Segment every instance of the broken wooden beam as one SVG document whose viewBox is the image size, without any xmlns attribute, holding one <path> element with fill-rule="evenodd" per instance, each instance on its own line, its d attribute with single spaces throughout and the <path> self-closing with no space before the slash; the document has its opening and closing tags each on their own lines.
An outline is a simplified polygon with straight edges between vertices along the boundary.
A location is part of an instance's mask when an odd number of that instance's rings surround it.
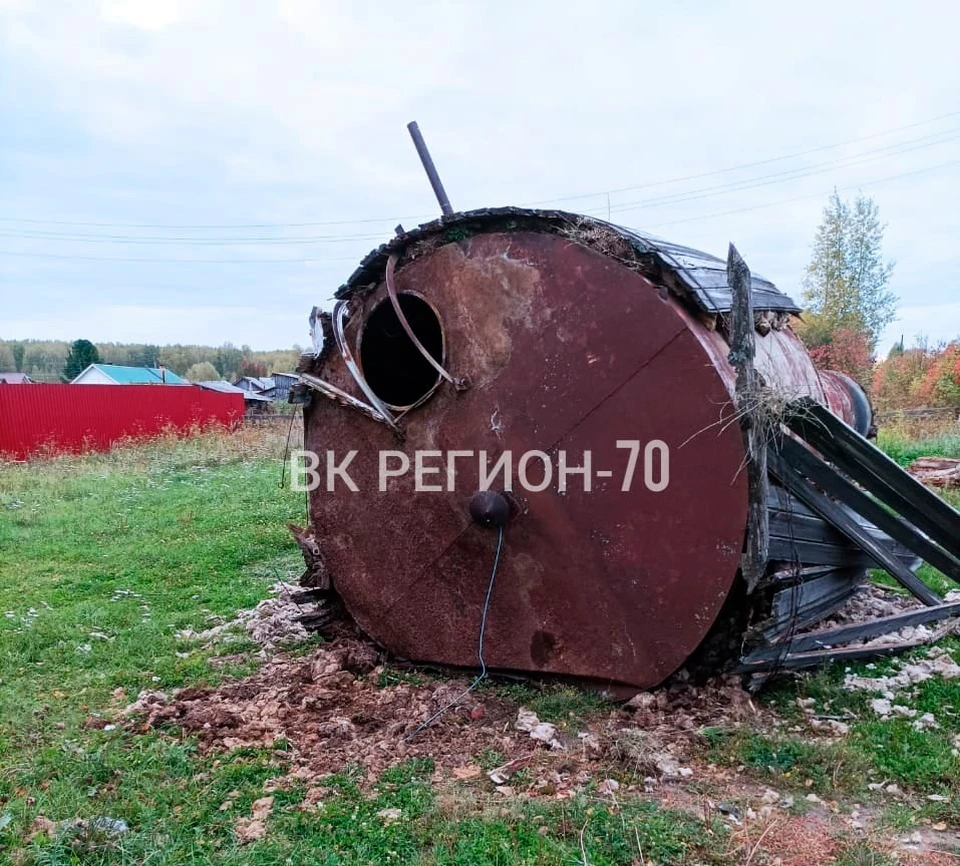
<svg viewBox="0 0 960 866">
<path fill-rule="evenodd" d="M 333 612 L 326 610 L 310 613 L 306 613 L 301 615 L 296 618 L 299 623 L 307 630 L 316 630 L 321 628 L 328 624 L 335 618 Z"/>
<path fill-rule="evenodd" d="M 960 616 L 960 601 L 929 607 L 925 607 L 865 622 L 798 636 L 790 640 L 754 651 L 745 660 L 775 659 L 782 656 L 811 650 L 842 646 L 860 640 L 867 640 L 886 634 L 891 634 L 901 629 Z"/>
<path fill-rule="evenodd" d="M 786 654 L 776 658 L 765 658 L 755 659 L 751 656 L 746 657 L 734 672 L 740 674 L 762 673 L 774 670 L 796 670 L 824 665 L 839 661 L 850 661 L 881 656 L 898 654 L 925 644 L 925 640 L 913 640 L 898 643 L 820 651 Z"/>
<path fill-rule="evenodd" d="M 960 486 L 960 459 L 940 457 L 922 457 L 913 461 L 907 468 L 908 473 L 926 486 L 951 488 Z"/>
<path fill-rule="evenodd" d="M 792 403 L 786 421 L 790 428 L 864 489 L 904 518 L 954 556 L 960 558 L 960 515 L 950 505 L 911 476 L 885 454 L 823 407 L 808 398 Z"/>
<path fill-rule="evenodd" d="M 301 605 L 323 600 L 327 598 L 331 595 L 331 590 L 317 587 L 310 588 L 291 593 L 290 598 L 296 605 Z"/>
<path fill-rule="evenodd" d="M 850 539 L 873 559 L 878 565 L 889 573 L 925 604 L 931 606 L 940 604 L 941 599 L 848 513 L 835 502 L 824 495 L 778 452 L 771 445 L 768 456 L 768 465 L 780 482 L 792 493 Z"/>
<path fill-rule="evenodd" d="M 824 491 L 845 504 L 912 551 L 929 564 L 956 582 L 960 582 L 960 560 L 932 542 L 913 526 L 888 510 L 860 490 L 852 483 L 825 463 L 811 451 L 788 437 L 784 437 L 779 447 L 780 452 L 786 460 Z"/>
<path fill-rule="evenodd" d="M 760 378 L 754 366 L 755 348 L 755 326 L 751 275 L 748 267 L 732 242 L 729 246 L 727 265 L 727 280 L 731 290 L 732 302 L 729 317 L 729 361 L 736 371 L 736 409 L 744 437 L 746 451 L 748 486 L 748 507 L 746 541 L 741 561 L 741 572 L 749 593 L 753 592 L 766 570 L 769 552 L 769 529 L 767 505 L 768 476 L 767 471 L 765 433 L 760 418 Z"/>
</svg>

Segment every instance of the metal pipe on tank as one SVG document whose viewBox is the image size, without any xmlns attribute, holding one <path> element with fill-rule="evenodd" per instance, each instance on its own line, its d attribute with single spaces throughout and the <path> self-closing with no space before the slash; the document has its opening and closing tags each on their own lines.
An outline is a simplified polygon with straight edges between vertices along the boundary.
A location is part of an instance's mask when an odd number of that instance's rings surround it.
<svg viewBox="0 0 960 866">
<path fill-rule="evenodd" d="M 416 121 L 412 121 L 407 126 L 415 147 L 442 211 L 443 215 L 452 215 L 454 212 L 426 144 Z"/>
</svg>

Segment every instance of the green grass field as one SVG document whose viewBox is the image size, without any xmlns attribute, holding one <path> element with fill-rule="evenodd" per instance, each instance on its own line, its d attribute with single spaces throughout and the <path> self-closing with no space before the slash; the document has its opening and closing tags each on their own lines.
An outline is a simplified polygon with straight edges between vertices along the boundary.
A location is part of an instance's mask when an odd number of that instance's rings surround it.
<svg viewBox="0 0 960 866">
<path fill-rule="evenodd" d="M 880 431 L 879 443 L 885 452 L 893 459 L 905 466 L 919 457 L 932 456 L 938 456 L 954 458 L 960 458 L 960 434 L 953 432 L 941 432 L 915 439 L 909 438 L 900 433 Z"/>
<path fill-rule="evenodd" d="M 465 800 L 461 807 L 438 803 L 427 762 L 414 762 L 389 771 L 371 791 L 359 788 L 349 768 L 329 783 L 338 793 L 320 816 L 296 808 L 304 791 L 278 792 L 265 839 L 242 846 L 235 841 L 233 826 L 263 792 L 263 781 L 282 773 L 283 751 L 244 749 L 216 756 L 201 755 L 193 742 L 158 733 L 90 728 L 89 719 L 113 714 L 140 691 L 214 682 L 223 672 L 210 666 L 203 650 L 189 651 L 175 633 L 184 628 L 199 630 L 263 599 L 271 582 L 296 578 L 303 563 L 284 523 L 304 519 L 304 496 L 279 487 L 281 440 L 220 442 L 208 437 L 118 449 L 115 453 L 0 467 L 0 862 L 33 863 L 226 864 L 345 863 L 562 863 L 581 856 L 581 836 L 591 864 L 627 862 L 639 839 L 654 862 L 677 862 L 702 846 L 707 855 L 717 836 L 699 822 L 641 801 L 625 803 L 614 817 L 585 799 L 558 805 L 516 804 L 487 811 Z M 131 828 L 117 839 L 30 836 L 37 815 L 52 820 L 107 817 L 123 820 Z M 386 824 L 376 812 L 401 808 L 404 820 Z"/>
<path fill-rule="evenodd" d="M 0 467 L 0 863 L 31 864 L 506 864 L 771 863 L 722 823 L 718 814 L 666 808 L 656 798 L 626 793 L 612 802 L 587 791 L 571 800 L 496 798 L 475 785 L 438 789 L 429 760 L 407 762 L 365 785 L 350 765 L 325 783 L 330 792 L 321 811 L 301 810 L 303 788 L 277 791 L 264 838 L 240 845 L 233 831 L 271 778 L 283 775 L 286 759 L 282 748 L 205 753 L 190 739 L 110 721 L 141 690 L 209 684 L 244 671 L 210 666 L 208 652 L 177 638 L 179 629 L 203 629 L 259 602 L 276 579 L 294 579 L 303 565 L 285 523 L 304 521 L 304 496 L 279 487 L 282 437 L 241 435 L 161 441 L 93 455 Z M 810 808 L 807 792 L 837 803 L 842 815 L 858 804 L 874 804 L 879 826 L 893 833 L 918 827 L 960 824 L 960 766 L 952 740 L 960 733 L 960 681 L 931 680 L 917 688 L 910 705 L 936 714 L 940 728 L 915 732 L 907 719 L 880 722 L 866 709 L 867 695 L 842 690 L 843 669 L 786 681 L 761 699 L 782 718 L 780 726 L 712 728 L 703 732 L 704 748 L 688 800 L 709 777 L 713 786 L 703 796 L 745 802 L 744 785 L 796 792 L 796 816 Z M 570 689 L 537 690 L 525 685 L 490 685 L 547 717 L 610 714 L 610 705 Z M 819 713 L 852 717 L 850 734 L 841 740 L 812 737 L 795 702 L 812 697 Z M 124 821 L 129 829 L 116 837 L 106 833 L 36 832 L 38 816 L 56 822 L 107 817 Z M 887 863 L 882 844 L 843 837 L 836 863 Z M 903 798 L 880 798 L 868 785 L 899 784 Z M 729 790 L 714 787 L 725 772 L 731 779 Z M 397 821 L 381 817 L 389 809 L 401 810 Z M 484 765 L 491 757 L 464 755 Z"/>
</svg>

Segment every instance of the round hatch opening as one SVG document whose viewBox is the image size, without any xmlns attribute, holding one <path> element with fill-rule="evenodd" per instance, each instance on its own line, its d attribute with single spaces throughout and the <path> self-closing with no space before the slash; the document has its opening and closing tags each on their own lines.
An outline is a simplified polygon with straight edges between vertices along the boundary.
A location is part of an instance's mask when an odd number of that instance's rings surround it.
<svg viewBox="0 0 960 866">
<path fill-rule="evenodd" d="M 395 408 L 407 408 L 428 396 L 440 381 L 440 375 L 422 354 L 403 327 L 388 297 L 380 302 L 371 312 L 362 328 L 358 344 L 358 354 L 364 377 L 375 394 L 385 403 Z M 442 365 L 444 357 L 444 338 L 439 316 L 427 301 L 413 293 L 398 293 L 399 305 L 411 329 L 431 357 Z"/>
</svg>

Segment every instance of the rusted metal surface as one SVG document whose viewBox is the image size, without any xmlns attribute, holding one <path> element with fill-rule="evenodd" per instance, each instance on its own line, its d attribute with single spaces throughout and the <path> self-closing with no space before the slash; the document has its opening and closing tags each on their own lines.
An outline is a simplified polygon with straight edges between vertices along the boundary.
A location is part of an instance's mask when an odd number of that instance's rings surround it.
<svg viewBox="0 0 960 866">
<path fill-rule="evenodd" d="M 772 331 L 757 340 L 756 366 L 767 387 L 786 398 L 794 398 L 798 396 L 809 396 L 821 403 L 825 398 L 822 384 L 818 372 L 798 337 L 791 329 Z"/>
<path fill-rule="evenodd" d="M 500 574 L 487 625 L 486 654 L 491 668 L 552 672 L 641 687 L 660 682 L 687 658 L 709 629 L 736 575 L 745 528 L 746 486 L 740 429 L 717 426 L 718 411 L 731 400 L 725 383 L 671 297 L 665 296 L 646 278 L 593 251 L 552 234 L 517 232 L 480 235 L 441 247 L 397 271 L 398 290 L 422 293 L 442 312 L 452 375 L 472 381 L 470 391 L 438 390 L 428 404 L 405 417 L 402 450 L 412 458 L 417 449 L 487 451 L 492 461 L 507 449 L 518 455 L 532 449 L 577 456 L 591 450 L 593 468 L 612 472 L 612 478 L 596 478 L 591 493 L 575 485 L 561 495 L 554 485 L 541 493 L 517 492 L 521 512 L 508 525 Z M 460 462 L 455 492 L 415 492 L 412 472 L 378 491 L 377 451 L 399 448 L 389 430 L 325 401 L 310 407 L 306 446 L 322 452 L 334 442 L 359 451 L 349 470 L 362 493 L 317 491 L 311 496 L 311 518 L 336 588 L 359 625 L 382 644 L 408 658 L 471 666 L 476 658 L 470 635 L 476 635 L 493 546 L 492 535 L 469 520 L 469 502 L 480 481 L 475 461 Z M 650 492 L 637 477 L 629 494 L 620 489 L 627 456 L 616 440 L 646 441 L 662 439 L 670 448 L 670 485 L 659 493 Z M 354 301 L 363 305 L 347 324 L 345 339 L 354 343 L 365 312 L 384 298 L 385 285 Z M 345 390 L 351 386 L 346 372 L 331 361 L 322 377 Z"/>
<path fill-rule="evenodd" d="M 848 376 L 839 372 L 826 370 L 818 372 L 824 392 L 824 399 L 817 401 L 826 405 L 832 413 L 843 420 L 861 435 L 872 437 L 876 433 L 873 421 L 873 411 L 868 398 L 861 386 Z"/>
<path fill-rule="evenodd" d="M 321 547 L 325 574 L 357 625 L 392 652 L 413 660 L 471 667 L 496 538 L 481 498 L 478 454 L 485 451 L 489 467 L 509 451 L 515 477 L 519 455 L 536 450 L 551 460 L 555 477 L 538 492 L 517 488 L 497 505 L 498 520 L 509 503 L 504 549 L 486 624 L 485 657 L 490 669 L 562 674 L 613 686 L 648 687 L 659 683 L 688 659 L 711 629 L 739 574 L 749 511 L 744 441 L 736 420 L 735 373 L 728 359 L 730 289 L 722 260 L 599 221 L 560 212 L 500 208 L 451 215 L 400 235 L 369 255 L 342 288 L 332 324 L 315 315 L 315 357 L 302 361 L 303 383 L 328 397 L 305 406 L 306 448 L 338 462 L 355 450 L 348 470 L 357 492 L 342 484 L 310 493 L 310 531 Z M 854 424 L 863 411 L 849 380 L 818 372 L 787 322 L 797 306 L 770 283 L 752 274 L 749 284 L 755 314 L 755 367 L 763 390 L 787 401 L 807 396 Z M 417 363 L 429 361 L 437 380 L 414 402 L 381 399 L 372 391 L 372 354 L 365 367 L 364 326 L 375 311 L 393 305 L 396 333 L 412 335 L 399 299 L 418 296 L 440 317 L 443 350 L 432 356 L 419 339 L 411 339 Z M 773 562 L 759 589 L 774 611 L 786 590 L 810 597 L 810 615 L 841 602 L 862 575 L 861 549 L 821 542 L 822 529 L 811 526 L 810 562 L 800 560 L 789 536 L 797 581 L 786 587 L 772 575 L 785 565 Z M 620 490 L 628 455 L 618 441 L 662 441 L 669 454 L 669 485 L 655 492 L 636 475 L 628 492 Z M 381 483 L 380 453 L 415 464 L 417 451 L 431 453 L 435 490 L 418 490 L 413 470 Z M 592 490 L 576 475 L 565 491 L 556 482 L 560 451 L 577 467 L 591 454 Z M 802 589 L 804 565 L 826 567 L 844 579 L 824 582 L 820 594 Z M 471 452 L 451 465 L 450 451 Z"/>
</svg>

